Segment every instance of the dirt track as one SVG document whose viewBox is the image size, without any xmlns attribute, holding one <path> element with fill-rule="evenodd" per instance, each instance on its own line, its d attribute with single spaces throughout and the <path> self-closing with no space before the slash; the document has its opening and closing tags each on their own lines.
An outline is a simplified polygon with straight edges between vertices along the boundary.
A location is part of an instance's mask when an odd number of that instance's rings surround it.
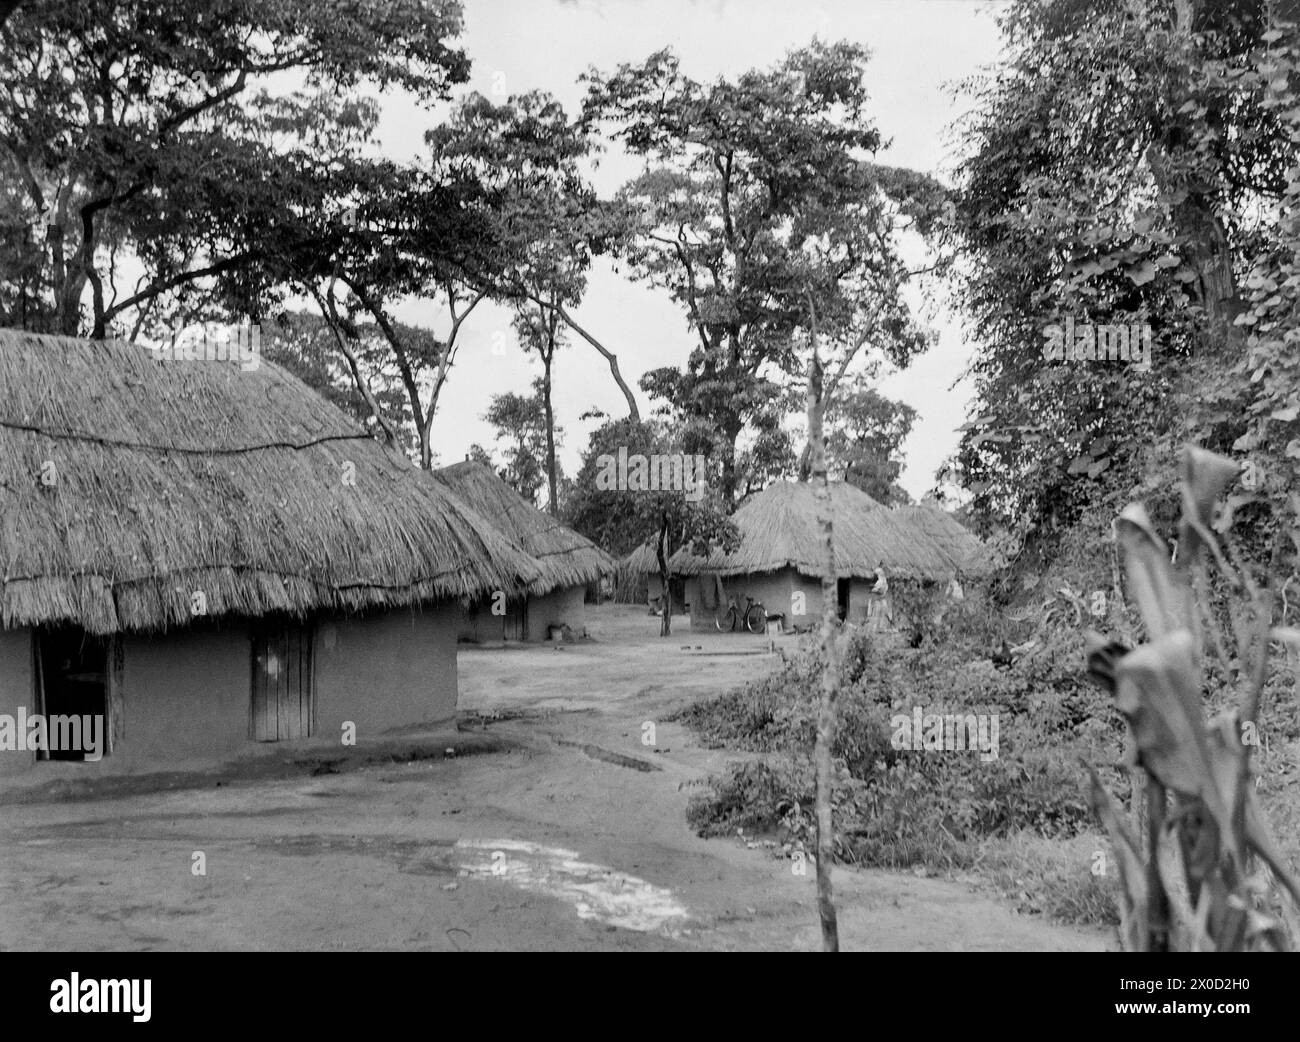
<svg viewBox="0 0 1300 1042">
<path fill-rule="evenodd" d="M 643 609 L 605 606 L 590 625 L 597 641 L 564 647 L 462 651 L 461 708 L 484 715 L 461 735 L 402 737 L 397 761 L 318 766 L 250 765 L 182 780 L 132 780 L 87 798 L 9 801 L 0 808 L 0 948 L 74 950 L 330 949 L 807 950 L 818 946 L 813 874 L 794 875 L 791 862 L 736 839 L 702 841 L 684 825 L 688 796 L 728 755 L 700 748 L 682 728 L 662 721 L 677 706 L 771 667 L 765 637 L 685 634 L 662 640 Z M 1029 920 L 957 883 L 889 873 L 842 870 L 836 872 L 842 941 L 846 949 L 927 950 L 1096 950 L 1110 945 L 1107 935 Z M 641 743 L 644 723 L 655 723 L 655 748 Z M 191 872 L 197 852 L 204 854 L 206 876 Z M 433 758 L 403 762 L 417 746 Z"/>
</svg>

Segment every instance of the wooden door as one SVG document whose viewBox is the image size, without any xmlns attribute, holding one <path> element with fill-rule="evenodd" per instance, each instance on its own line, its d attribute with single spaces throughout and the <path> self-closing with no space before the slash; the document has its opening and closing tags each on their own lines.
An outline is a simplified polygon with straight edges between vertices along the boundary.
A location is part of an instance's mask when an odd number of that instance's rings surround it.
<svg viewBox="0 0 1300 1042">
<path fill-rule="evenodd" d="M 528 637 L 527 602 L 523 597 L 506 601 L 504 615 L 493 614 L 491 601 L 484 602 L 476 608 L 477 632 L 483 640 L 525 641 Z"/>
<path fill-rule="evenodd" d="M 313 700 L 311 632 L 307 627 L 294 625 L 261 627 L 254 632 L 252 656 L 252 687 L 250 736 L 257 741 L 278 741 L 309 737 L 313 732 Z"/>
</svg>

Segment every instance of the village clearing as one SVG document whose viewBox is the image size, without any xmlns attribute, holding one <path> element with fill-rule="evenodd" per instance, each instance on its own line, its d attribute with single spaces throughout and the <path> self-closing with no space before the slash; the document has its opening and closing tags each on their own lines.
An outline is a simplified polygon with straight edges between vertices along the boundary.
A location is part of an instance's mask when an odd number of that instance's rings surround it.
<svg viewBox="0 0 1300 1042">
<path fill-rule="evenodd" d="M 290 752 L 282 748 L 212 771 L 112 779 L 77 785 L 6 783 L 0 794 L 0 948 L 8 950 L 816 950 L 820 945 L 812 867 L 802 877 L 768 843 L 745 836 L 707 840 L 696 837 L 684 821 L 687 800 L 736 753 L 704 749 L 682 726 L 664 721 L 683 705 L 769 671 L 774 661 L 767 636 L 689 633 L 684 617 L 668 639 L 644 608 L 607 604 L 591 610 L 591 642 L 460 649 L 460 732 L 398 735 L 384 750 Z M 841 940 L 846 950 L 1099 950 L 1115 947 L 1108 931 L 1051 925 L 977 892 L 969 880 L 836 868 Z M 654 747 L 643 744 L 646 723 L 654 724 Z M 206 874 L 193 874 L 199 852 Z"/>
</svg>

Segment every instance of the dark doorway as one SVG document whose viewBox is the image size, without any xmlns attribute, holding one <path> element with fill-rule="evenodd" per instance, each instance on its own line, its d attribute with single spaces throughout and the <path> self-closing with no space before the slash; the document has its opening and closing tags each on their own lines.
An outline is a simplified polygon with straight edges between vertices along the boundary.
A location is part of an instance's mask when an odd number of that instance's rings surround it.
<svg viewBox="0 0 1300 1042">
<path fill-rule="evenodd" d="M 83 726 L 89 717 L 100 717 L 99 735 L 106 744 L 109 732 L 108 721 L 107 673 L 109 642 L 106 638 L 95 637 L 76 627 L 59 627 L 38 632 L 37 679 L 40 713 L 44 715 L 47 727 L 46 746 L 66 744 L 55 739 L 54 717 L 76 717 L 80 722 L 74 731 L 83 740 L 76 742 L 81 748 L 48 748 L 37 753 L 39 759 L 85 761 L 89 736 L 83 735 Z M 62 735 L 70 737 L 71 730 L 63 730 Z"/>
<path fill-rule="evenodd" d="M 311 631 L 306 626 L 290 625 L 265 625 L 254 632 L 252 654 L 252 686 L 250 736 L 256 741 L 278 741 L 309 737 L 314 731 L 313 679 Z"/>
<path fill-rule="evenodd" d="M 837 607 L 838 617 L 841 622 L 845 621 L 848 616 L 850 603 L 851 583 L 851 578 L 837 578 Z"/>
</svg>

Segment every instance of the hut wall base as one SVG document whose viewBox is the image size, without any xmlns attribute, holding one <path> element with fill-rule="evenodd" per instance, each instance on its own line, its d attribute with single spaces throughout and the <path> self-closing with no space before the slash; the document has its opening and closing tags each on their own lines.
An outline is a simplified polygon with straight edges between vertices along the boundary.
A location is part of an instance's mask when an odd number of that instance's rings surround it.
<svg viewBox="0 0 1300 1042">
<path fill-rule="evenodd" d="M 451 603 L 430 607 L 416 613 L 396 611 L 382 615 L 321 622 L 315 643 L 317 737 L 340 739 L 345 721 L 354 722 L 358 739 L 399 727 L 421 724 L 436 725 L 454 721 L 457 706 L 456 633 L 461 620 L 458 606 Z M 325 631 L 333 629 L 332 642 Z"/>
<path fill-rule="evenodd" d="M 545 595 L 530 598 L 528 606 L 528 639 L 530 643 L 546 641 L 549 625 L 568 625 L 578 637 L 585 631 L 585 587 L 577 586 L 553 590 Z"/>
</svg>

